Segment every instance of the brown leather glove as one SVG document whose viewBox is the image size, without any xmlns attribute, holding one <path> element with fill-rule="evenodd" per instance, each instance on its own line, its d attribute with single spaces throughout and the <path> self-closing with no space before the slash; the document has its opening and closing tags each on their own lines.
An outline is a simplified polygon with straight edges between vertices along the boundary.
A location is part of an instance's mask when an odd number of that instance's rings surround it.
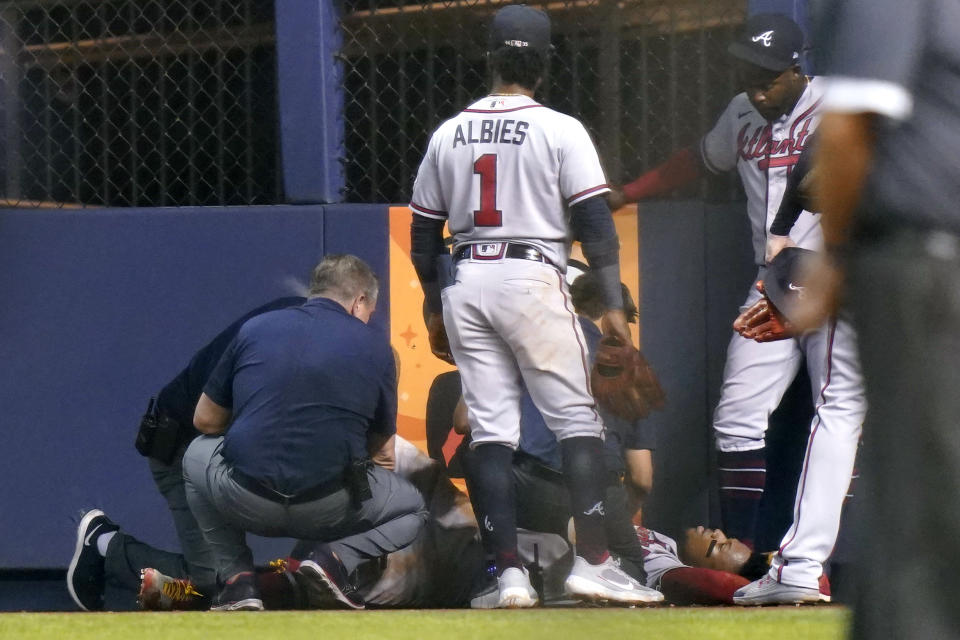
<svg viewBox="0 0 960 640">
<path fill-rule="evenodd" d="M 733 323 L 733 329 L 739 333 L 742 337 L 760 342 L 767 342 L 792 338 L 797 334 L 791 325 L 767 297 L 763 297 L 758 301 L 739 315 Z"/>
<path fill-rule="evenodd" d="M 591 384 L 595 399 L 603 408 L 618 416 L 631 421 L 646 417 L 651 410 L 662 409 L 665 403 L 665 395 L 653 370 L 640 352 L 633 345 L 613 336 L 605 336 L 600 341 L 595 362 L 591 376 Z"/>
<path fill-rule="evenodd" d="M 426 324 L 428 332 L 428 337 L 432 353 L 438 358 L 451 364 L 455 364 L 453 358 L 445 328 L 443 317 L 442 313 L 428 313 L 426 320 Z"/>
</svg>

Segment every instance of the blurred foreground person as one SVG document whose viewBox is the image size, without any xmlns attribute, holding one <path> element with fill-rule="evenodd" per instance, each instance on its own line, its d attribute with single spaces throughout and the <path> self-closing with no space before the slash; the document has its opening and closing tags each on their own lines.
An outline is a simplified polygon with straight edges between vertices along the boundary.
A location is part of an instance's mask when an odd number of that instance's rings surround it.
<svg viewBox="0 0 960 640">
<path fill-rule="evenodd" d="M 825 34 L 826 71 L 831 75 L 816 161 L 822 174 L 819 188 L 825 237 L 830 256 L 811 269 L 805 323 L 814 324 L 835 308 L 844 279 L 858 331 L 871 414 L 865 426 L 863 474 L 871 488 L 866 497 L 853 632 L 854 638 L 956 638 L 960 632 L 960 618 L 954 579 L 960 569 L 960 556 L 952 550 L 960 534 L 960 450 L 957 443 L 960 412 L 960 198 L 960 4 L 955 0 L 917 0 L 911 1 L 837 0 L 824 4 L 819 18 Z M 890 553 L 890 540 L 910 553 Z"/>
</svg>

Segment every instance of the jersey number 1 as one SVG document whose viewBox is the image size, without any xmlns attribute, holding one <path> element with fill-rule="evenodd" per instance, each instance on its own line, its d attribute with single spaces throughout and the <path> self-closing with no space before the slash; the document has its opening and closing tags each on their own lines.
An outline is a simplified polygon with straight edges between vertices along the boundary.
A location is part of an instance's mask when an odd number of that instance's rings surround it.
<svg viewBox="0 0 960 640">
<path fill-rule="evenodd" d="M 478 158 L 473 165 L 473 173 L 480 175 L 480 209 L 474 211 L 474 226 L 481 227 L 502 227 L 502 211 L 496 208 L 497 168 L 497 154 L 485 154 Z"/>
</svg>

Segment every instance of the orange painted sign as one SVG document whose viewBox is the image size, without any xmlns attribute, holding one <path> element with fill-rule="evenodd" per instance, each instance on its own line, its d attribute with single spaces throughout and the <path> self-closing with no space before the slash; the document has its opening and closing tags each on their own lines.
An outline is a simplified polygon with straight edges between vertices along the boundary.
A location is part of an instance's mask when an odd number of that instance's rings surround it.
<svg viewBox="0 0 960 640">
<path fill-rule="evenodd" d="M 389 212 L 390 230 L 390 285 L 391 342 L 399 356 L 398 411 L 397 425 L 399 434 L 426 452 L 425 423 L 428 392 L 435 376 L 455 368 L 431 355 L 423 316 L 423 294 L 410 258 L 410 228 L 412 213 L 407 207 L 391 207 Z M 615 213 L 614 218 L 621 244 L 621 277 L 639 305 L 642 299 L 639 267 L 640 247 L 636 208 L 630 205 Z M 572 256 L 583 261 L 578 245 L 573 246 Z M 635 343 L 639 340 L 640 326 L 632 325 Z"/>
</svg>

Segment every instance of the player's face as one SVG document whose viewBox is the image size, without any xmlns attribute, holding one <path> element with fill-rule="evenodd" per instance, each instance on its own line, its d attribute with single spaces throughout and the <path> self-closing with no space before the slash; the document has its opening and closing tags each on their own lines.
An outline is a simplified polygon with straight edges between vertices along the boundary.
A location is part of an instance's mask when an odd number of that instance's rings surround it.
<svg viewBox="0 0 960 640">
<path fill-rule="evenodd" d="M 745 92 L 751 103 L 763 117 L 769 121 L 775 120 L 792 109 L 802 89 L 802 75 L 797 67 L 792 67 L 782 72 L 772 71 L 744 63 L 738 69 L 740 85 Z"/>
<path fill-rule="evenodd" d="M 691 566 L 738 573 L 750 557 L 751 551 L 746 545 L 734 538 L 728 538 L 720 529 L 710 529 L 700 526 L 686 530 L 682 556 L 684 561 Z"/>
</svg>

